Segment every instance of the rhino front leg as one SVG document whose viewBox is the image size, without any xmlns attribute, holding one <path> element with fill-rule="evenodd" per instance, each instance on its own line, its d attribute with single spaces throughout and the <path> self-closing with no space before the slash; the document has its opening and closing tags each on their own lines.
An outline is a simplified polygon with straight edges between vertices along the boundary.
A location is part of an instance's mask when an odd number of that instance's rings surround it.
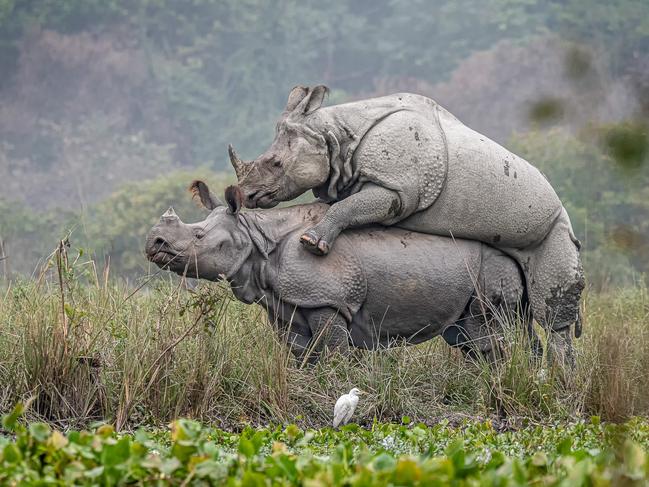
<svg viewBox="0 0 649 487">
<path fill-rule="evenodd" d="M 326 255 L 330 250 L 336 238 L 345 229 L 373 223 L 382 223 L 393 219 L 399 212 L 401 208 L 400 199 L 397 193 L 391 190 L 371 183 L 366 183 L 360 191 L 332 205 L 319 223 L 305 232 L 300 238 L 301 243 L 311 252 L 317 255 Z"/>
</svg>

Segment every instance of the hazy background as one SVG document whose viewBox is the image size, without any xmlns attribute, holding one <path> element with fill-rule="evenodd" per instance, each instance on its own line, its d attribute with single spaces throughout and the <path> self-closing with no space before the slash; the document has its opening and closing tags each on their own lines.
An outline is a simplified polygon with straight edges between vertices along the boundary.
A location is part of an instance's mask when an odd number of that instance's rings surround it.
<svg viewBox="0 0 649 487">
<path fill-rule="evenodd" d="M 31 274 L 69 231 L 72 250 L 80 248 L 103 266 L 110 256 L 111 272 L 135 280 L 149 268 L 142 254 L 143 235 L 171 203 L 186 222 L 200 216 L 185 189 L 192 178 L 203 177 L 219 189 L 233 176 L 227 162 L 227 143 L 233 143 L 243 158 L 254 158 L 273 138 L 275 122 L 293 85 L 323 83 L 331 87 L 330 104 L 399 91 L 411 91 L 432 97 L 469 125 L 528 159 L 546 174 L 566 205 L 583 246 L 589 284 L 597 289 L 638 282 L 649 269 L 649 12 L 648 0 L 446 0 L 424 1 L 374 0 L 315 1 L 207 0 L 0 0 L 0 278 Z"/>
</svg>

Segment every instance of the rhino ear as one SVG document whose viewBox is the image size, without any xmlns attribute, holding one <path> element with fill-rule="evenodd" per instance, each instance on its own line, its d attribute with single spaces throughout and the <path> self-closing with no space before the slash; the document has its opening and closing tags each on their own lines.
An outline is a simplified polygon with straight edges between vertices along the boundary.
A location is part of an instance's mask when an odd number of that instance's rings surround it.
<svg viewBox="0 0 649 487">
<path fill-rule="evenodd" d="M 308 115 L 320 108 L 323 102 L 325 97 L 329 90 L 326 86 L 322 85 L 317 85 L 309 90 L 308 94 L 304 98 L 300 103 L 296 109 L 301 111 L 304 115 Z"/>
<path fill-rule="evenodd" d="M 289 112 L 293 111 L 304 98 L 308 92 L 308 88 L 303 86 L 298 85 L 293 88 L 289 94 L 286 106 L 284 111 Z"/>
<path fill-rule="evenodd" d="M 226 188 L 225 193 L 225 197 L 230 213 L 237 215 L 242 207 L 243 199 L 243 194 L 239 186 L 231 185 Z"/>
<path fill-rule="evenodd" d="M 192 194 L 192 198 L 198 198 L 201 204 L 207 209 L 212 210 L 220 206 L 223 206 L 223 203 L 215 196 L 211 193 L 206 183 L 200 180 L 194 180 L 189 187 L 189 190 Z"/>
</svg>

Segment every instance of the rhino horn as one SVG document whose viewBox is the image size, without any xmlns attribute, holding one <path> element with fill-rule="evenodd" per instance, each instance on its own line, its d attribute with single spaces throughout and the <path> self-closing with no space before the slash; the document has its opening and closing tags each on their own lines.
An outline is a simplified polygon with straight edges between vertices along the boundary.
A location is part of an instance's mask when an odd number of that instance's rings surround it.
<svg viewBox="0 0 649 487">
<path fill-rule="evenodd" d="M 161 221 L 169 222 L 172 221 L 179 220 L 179 218 L 172 207 L 170 207 L 161 217 Z"/>
<path fill-rule="evenodd" d="M 247 174 L 250 169 L 246 167 L 246 163 L 240 159 L 231 144 L 228 146 L 228 150 L 230 161 L 235 171 L 238 180 L 243 179 Z"/>
</svg>

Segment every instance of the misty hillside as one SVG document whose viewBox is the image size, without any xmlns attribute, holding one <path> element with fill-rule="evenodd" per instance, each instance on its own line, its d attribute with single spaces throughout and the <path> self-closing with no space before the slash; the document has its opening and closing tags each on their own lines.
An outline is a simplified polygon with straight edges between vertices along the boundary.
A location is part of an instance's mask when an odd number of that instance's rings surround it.
<svg viewBox="0 0 649 487">
<path fill-rule="evenodd" d="M 628 280 L 649 269 L 649 187 L 647 121 L 649 117 L 649 4 L 644 0 L 584 1 L 438 0 L 434 1 L 362 0 L 337 2 L 232 0 L 186 2 L 138 0 L 62 0 L 58 1 L 0 0 L 0 256 L 4 274 L 29 273 L 69 230 L 73 230 L 71 241 L 103 258 L 110 255 L 116 271 L 133 277 L 144 270 L 140 239 L 152 221 L 170 204 L 183 207 L 184 215 L 198 215 L 184 189 L 196 174 L 225 183 L 223 171 L 231 175 L 225 147 L 231 142 L 245 159 L 256 157 L 272 139 L 275 122 L 293 85 L 322 83 L 331 87 L 330 104 L 406 90 L 432 97 L 469 125 L 527 158 L 547 175 L 563 199 L 586 250 L 585 262 L 591 278 L 598 286 Z"/>
</svg>

